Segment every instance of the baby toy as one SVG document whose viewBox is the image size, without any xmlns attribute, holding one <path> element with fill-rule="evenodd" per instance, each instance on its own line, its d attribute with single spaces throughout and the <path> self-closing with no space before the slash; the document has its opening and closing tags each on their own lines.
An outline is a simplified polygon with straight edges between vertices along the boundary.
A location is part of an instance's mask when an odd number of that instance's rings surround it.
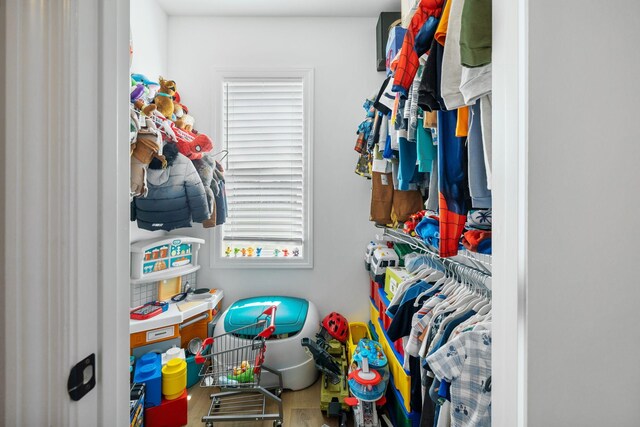
<svg viewBox="0 0 640 427">
<path fill-rule="evenodd" d="M 260 248 L 256 248 L 256 256 L 259 257 L 261 256 L 262 248 L 258 247 Z"/>
<path fill-rule="evenodd" d="M 245 257 L 247 252 L 245 248 L 242 248 L 241 251 L 243 257 Z"/>
<path fill-rule="evenodd" d="M 225 251 L 226 256 L 229 257 L 232 251 L 231 247 L 227 247 Z"/>
<path fill-rule="evenodd" d="M 280 252 L 280 250 L 278 249 L 276 249 L 272 252 L 274 252 L 274 256 L 277 257 L 278 257 L 278 256 Z"/>
<path fill-rule="evenodd" d="M 234 256 L 238 257 L 237 256 L 240 251 L 240 248 L 234 248 Z"/>
<path fill-rule="evenodd" d="M 136 141 L 130 146 L 131 160 L 130 193 L 134 196 L 146 196 L 148 191 L 146 183 L 146 179 L 147 169 L 151 160 L 155 157 L 159 159 L 166 165 L 166 161 L 162 153 L 162 139 L 157 129 L 152 121 L 148 119 L 146 121 L 146 127 L 139 129 L 136 136 Z"/>
<path fill-rule="evenodd" d="M 293 252 L 292 253 L 294 257 L 298 257 L 300 253 L 300 252 L 299 248 L 294 248 Z"/>
<path fill-rule="evenodd" d="M 283 256 L 287 257 L 289 255 L 289 251 L 288 249 L 284 249 L 282 250 Z"/>
<path fill-rule="evenodd" d="M 159 112 L 165 117 L 170 119 L 172 117 L 174 110 L 174 106 L 173 97 L 176 91 L 176 86 L 175 81 L 171 80 L 165 80 L 161 75 L 159 78 L 160 88 L 156 94 L 154 102 L 157 107 Z"/>
<path fill-rule="evenodd" d="M 247 256 L 252 257 L 254 254 L 254 249 L 253 247 L 249 247 L 248 249 L 247 247 Z"/>
</svg>

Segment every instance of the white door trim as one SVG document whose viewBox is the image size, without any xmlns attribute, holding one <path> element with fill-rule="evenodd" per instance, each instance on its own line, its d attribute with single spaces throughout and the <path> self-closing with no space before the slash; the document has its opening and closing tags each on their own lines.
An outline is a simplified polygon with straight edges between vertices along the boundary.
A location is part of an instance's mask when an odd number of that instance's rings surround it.
<svg viewBox="0 0 640 427">
<path fill-rule="evenodd" d="M 492 411 L 492 424 L 496 427 L 527 427 L 526 352 L 527 341 L 526 328 L 527 242 L 527 187 L 528 51 L 528 0 L 494 0 L 493 5 L 493 36 L 492 59 L 493 81 L 493 221 L 493 306 Z"/>
<path fill-rule="evenodd" d="M 128 48 L 129 4 L 127 0 L 52 0 L 45 2 L 6 0 L 3 4 L 3 66 L 4 104 L 2 194 L 5 208 L 2 216 L 4 258 L 3 279 L 4 295 L 2 357 L 4 377 L 0 386 L 5 399 L 0 425 L 123 425 L 128 422 L 127 336 L 128 278 Z M 97 387 L 78 402 L 72 402 L 67 393 L 67 379 L 72 366 L 92 352 L 97 356 Z"/>
</svg>

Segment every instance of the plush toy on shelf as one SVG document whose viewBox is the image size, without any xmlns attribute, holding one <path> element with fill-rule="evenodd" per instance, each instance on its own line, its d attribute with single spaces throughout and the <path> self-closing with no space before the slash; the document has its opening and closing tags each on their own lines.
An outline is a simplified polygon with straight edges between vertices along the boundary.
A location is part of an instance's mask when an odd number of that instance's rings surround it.
<svg viewBox="0 0 640 427">
<path fill-rule="evenodd" d="M 146 182 L 147 169 L 149 164 L 154 157 L 166 164 L 166 160 L 162 154 L 162 139 L 153 121 L 147 118 L 145 121 L 146 126 L 138 129 L 135 142 L 131 146 L 130 152 L 131 156 L 131 164 L 130 191 L 133 196 L 146 196 L 148 191 Z"/>
<path fill-rule="evenodd" d="M 158 110 L 165 118 L 170 119 L 174 112 L 174 104 L 173 97 L 176 92 L 176 85 L 175 81 L 171 80 L 165 80 L 161 75 L 159 78 L 160 88 L 156 94 L 154 101 L 155 105 L 157 106 Z"/>
</svg>

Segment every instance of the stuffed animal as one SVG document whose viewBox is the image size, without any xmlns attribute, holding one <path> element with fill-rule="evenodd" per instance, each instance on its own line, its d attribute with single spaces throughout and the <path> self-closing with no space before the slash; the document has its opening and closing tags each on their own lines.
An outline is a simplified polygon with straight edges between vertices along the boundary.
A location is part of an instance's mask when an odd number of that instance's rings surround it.
<svg viewBox="0 0 640 427">
<path fill-rule="evenodd" d="M 157 107 L 159 112 L 165 117 L 170 119 L 172 117 L 174 110 L 174 104 L 173 97 L 176 91 L 176 83 L 172 80 L 165 80 L 161 75 L 159 78 L 160 88 L 156 94 L 154 102 Z"/>
<path fill-rule="evenodd" d="M 193 117 L 186 113 L 183 114 L 183 115 L 178 118 L 175 122 L 176 127 L 177 127 L 188 132 L 192 132 L 193 131 L 194 119 Z"/>
</svg>

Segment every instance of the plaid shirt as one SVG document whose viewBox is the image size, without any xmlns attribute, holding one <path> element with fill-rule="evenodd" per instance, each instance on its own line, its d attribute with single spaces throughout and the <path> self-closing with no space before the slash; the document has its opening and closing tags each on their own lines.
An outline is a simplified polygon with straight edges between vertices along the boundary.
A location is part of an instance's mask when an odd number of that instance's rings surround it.
<svg viewBox="0 0 640 427">
<path fill-rule="evenodd" d="M 400 52 L 398 61 L 395 65 L 395 73 L 393 83 L 393 90 L 401 93 L 406 96 L 417 72 L 419 65 L 419 56 L 416 51 L 415 40 L 419 32 L 429 17 L 439 18 L 442 12 L 444 0 L 421 0 L 420 4 L 407 29 Z"/>
<path fill-rule="evenodd" d="M 486 330 L 466 332 L 444 345 L 437 351 L 426 359 L 429 366 L 440 381 L 447 381 L 451 383 L 451 427 L 489 427 L 491 423 L 491 330 Z"/>
</svg>

